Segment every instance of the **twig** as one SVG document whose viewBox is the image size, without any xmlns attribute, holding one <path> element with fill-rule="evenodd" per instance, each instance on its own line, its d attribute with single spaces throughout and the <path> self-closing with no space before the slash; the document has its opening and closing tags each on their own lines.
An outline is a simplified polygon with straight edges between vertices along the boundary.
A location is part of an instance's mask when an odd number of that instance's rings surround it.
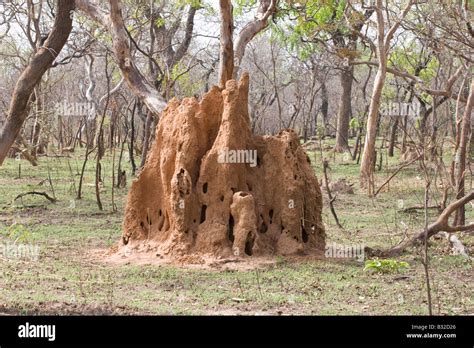
<svg viewBox="0 0 474 348">
<path fill-rule="evenodd" d="M 323 170 L 325 182 L 325 185 L 327 192 L 329 200 L 330 210 L 334 218 L 336 223 L 339 228 L 344 229 L 342 225 L 340 223 L 334 207 L 334 202 L 336 199 L 337 195 L 333 196 L 329 187 L 328 182 L 327 169 L 329 166 L 328 160 L 324 159 L 323 162 Z"/>
<path fill-rule="evenodd" d="M 432 301 L 430 281 L 429 268 L 428 242 L 428 211 L 429 193 L 430 181 L 427 181 L 425 187 L 425 201 L 424 199 L 425 207 L 425 222 L 424 245 L 424 249 L 422 257 L 422 263 L 424 268 L 426 284 L 427 288 L 428 306 L 429 314 L 431 317 L 432 313 Z"/>
<path fill-rule="evenodd" d="M 418 210 L 431 209 L 436 209 L 442 211 L 442 209 L 441 205 L 435 205 L 433 206 L 426 206 L 428 207 L 420 206 L 415 206 L 406 208 L 401 210 L 401 211 L 406 213 Z"/>
<path fill-rule="evenodd" d="M 56 199 L 56 197 L 52 181 L 51 177 L 51 173 L 49 164 L 49 160 L 47 163 L 48 175 L 48 181 L 50 185 L 50 186 L 54 199 Z"/>
</svg>

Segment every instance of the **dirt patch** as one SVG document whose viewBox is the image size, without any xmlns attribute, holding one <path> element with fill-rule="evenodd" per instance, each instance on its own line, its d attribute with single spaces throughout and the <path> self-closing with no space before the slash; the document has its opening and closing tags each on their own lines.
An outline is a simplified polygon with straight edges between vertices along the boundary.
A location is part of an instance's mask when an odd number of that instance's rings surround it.
<svg viewBox="0 0 474 348">
<path fill-rule="evenodd" d="M 184 269 L 190 269 L 214 271 L 247 271 L 257 269 L 269 269 L 283 263 L 288 264 L 300 265 L 309 262 L 328 260 L 322 253 L 312 251 L 298 255 L 299 254 L 288 255 L 284 257 L 268 255 L 248 257 L 221 257 L 210 254 L 202 254 L 180 258 L 176 257 L 173 258 L 151 252 L 153 245 L 141 243 L 140 247 L 128 248 L 119 248 L 115 246 L 109 249 L 102 248 L 86 250 L 82 257 L 93 264 L 99 265 L 105 262 L 112 267 L 118 267 L 132 264 L 134 265 L 153 266 L 178 267 Z M 329 259 L 334 262 L 341 262 L 341 260 L 335 259 Z M 351 260 L 350 263 L 356 262 Z"/>
<path fill-rule="evenodd" d="M 87 251 L 85 256 L 87 260 L 100 264 L 105 260 L 107 264 L 114 266 L 122 266 L 132 264 L 137 265 L 170 266 L 174 266 L 182 268 L 193 269 L 221 271 L 231 270 L 236 271 L 245 271 L 260 268 L 265 268 L 273 266 L 278 263 L 278 259 L 273 256 L 235 257 L 221 257 L 210 254 L 205 254 L 189 255 L 181 257 L 170 257 L 153 252 L 159 249 L 159 245 L 153 248 L 152 243 L 141 243 L 132 248 L 121 248 L 119 251 L 116 246 L 111 249 L 94 249 Z M 320 253 L 309 253 L 306 255 L 297 257 L 299 261 L 309 258 L 321 258 Z"/>
</svg>

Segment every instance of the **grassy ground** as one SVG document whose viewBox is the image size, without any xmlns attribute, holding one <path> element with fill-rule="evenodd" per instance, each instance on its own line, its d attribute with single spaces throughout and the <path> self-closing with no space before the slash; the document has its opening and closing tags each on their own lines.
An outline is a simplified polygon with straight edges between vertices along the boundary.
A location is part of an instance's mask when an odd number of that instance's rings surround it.
<svg viewBox="0 0 474 348">
<path fill-rule="evenodd" d="M 297 262 L 278 256 L 274 265 L 262 269 L 249 271 L 223 271 L 188 269 L 164 266 L 114 266 L 91 260 L 88 251 L 110 246 L 120 239 L 122 212 L 127 189 L 115 189 L 117 212 L 113 212 L 111 201 L 112 156 L 108 153 L 103 162 L 105 179 L 101 194 L 105 211 L 99 211 L 95 200 L 94 175 L 94 159 L 88 163 L 83 190 L 83 200 L 74 200 L 84 153 L 78 152 L 69 157 L 42 157 L 38 167 L 31 167 L 26 161 L 9 159 L 0 169 L 0 245 L 11 243 L 14 238 L 20 236 L 20 241 L 40 246 L 39 261 L 31 261 L 0 258 L 0 313 L 25 314 L 289 314 L 427 314 L 426 285 L 419 250 L 411 250 L 398 259 L 409 263 L 409 268 L 403 272 L 379 273 L 364 271 L 364 263 L 353 260 L 324 260 Z M 391 183 L 388 192 L 383 192 L 374 199 L 367 197 L 358 187 L 358 166 L 345 155 L 327 151 L 324 155 L 331 160 L 330 179 L 345 178 L 354 185 L 355 195 L 340 194 L 334 204 L 345 230 L 337 229 L 326 202 L 323 215 L 327 229 L 328 243 L 385 247 L 396 244 L 403 238 L 405 226 L 409 235 L 421 230 L 424 223 L 423 211 L 404 213 L 403 208 L 423 204 L 424 184 L 417 166 L 406 168 Z M 432 288 L 434 312 L 442 314 L 474 314 L 474 301 L 472 293 L 474 282 L 472 261 L 459 256 L 452 256 L 447 241 L 439 239 L 430 242 Z M 391 174 L 398 163 L 398 157 L 384 161 L 382 170 L 376 173 L 378 186 Z M 18 194 L 33 190 L 46 192 L 59 200 L 54 205 L 41 197 L 30 196 L 11 202 Z M 310 153 L 318 178 L 322 177 L 319 153 Z M 462 235 L 460 239 L 474 254 L 474 237 Z M 440 199 L 440 193 L 433 189 L 433 205 Z M 467 214 L 470 221 L 474 219 L 473 209 L 469 205 Z M 437 212 L 430 211 L 431 219 Z"/>
</svg>

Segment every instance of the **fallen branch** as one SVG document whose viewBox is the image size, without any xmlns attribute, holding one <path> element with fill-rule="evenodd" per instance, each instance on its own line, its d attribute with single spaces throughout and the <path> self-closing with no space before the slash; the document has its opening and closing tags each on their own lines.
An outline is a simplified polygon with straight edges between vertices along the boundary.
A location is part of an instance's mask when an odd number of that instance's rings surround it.
<svg viewBox="0 0 474 348">
<path fill-rule="evenodd" d="M 474 200 L 474 189 L 471 192 L 447 206 L 435 222 L 431 224 L 425 229 L 410 239 L 406 240 L 395 246 L 387 250 L 373 249 L 369 247 L 364 248 L 368 256 L 387 257 L 392 257 L 400 254 L 407 248 L 425 239 L 427 239 L 440 232 L 447 232 L 451 233 L 456 232 L 469 232 L 474 231 L 474 223 L 458 226 L 451 226 L 449 223 L 449 218 L 459 207 L 463 206 L 473 200 Z"/>
<path fill-rule="evenodd" d="M 57 201 L 58 200 L 48 195 L 46 192 L 30 191 L 31 192 L 22 193 L 16 196 L 13 201 L 17 201 L 16 200 L 28 195 L 39 195 L 44 197 L 48 200 L 53 203 L 56 203 Z"/>
<path fill-rule="evenodd" d="M 441 205 L 433 205 L 435 206 L 430 206 L 426 207 L 422 206 L 414 206 L 402 209 L 401 211 L 407 213 L 412 212 L 417 210 L 432 209 L 436 209 L 442 212 L 442 210 Z"/>
<path fill-rule="evenodd" d="M 67 154 L 66 155 L 56 154 L 42 154 L 41 157 L 56 158 L 71 158 L 71 155 Z"/>
</svg>

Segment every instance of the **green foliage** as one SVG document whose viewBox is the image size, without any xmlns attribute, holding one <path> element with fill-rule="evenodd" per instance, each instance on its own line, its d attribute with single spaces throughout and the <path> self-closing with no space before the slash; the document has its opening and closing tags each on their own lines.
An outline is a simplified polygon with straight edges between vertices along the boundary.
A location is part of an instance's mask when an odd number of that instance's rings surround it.
<svg viewBox="0 0 474 348">
<path fill-rule="evenodd" d="M 350 129 L 359 129 L 357 128 L 361 127 L 361 125 L 358 119 L 356 118 L 351 118 L 350 123 L 349 122 Z"/>
<path fill-rule="evenodd" d="M 284 1 L 280 3 L 280 7 L 277 17 L 281 26 L 278 30 L 274 25 L 272 31 L 281 41 L 287 45 L 290 50 L 298 54 L 300 59 L 307 59 L 317 48 L 316 43 L 320 40 L 326 42 L 332 40 L 336 36 L 344 40 L 351 32 L 351 26 L 355 20 L 360 20 L 363 14 L 353 9 L 348 9 L 348 0 L 308 0 L 304 1 Z M 359 55 L 359 51 L 352 51 L 346 48 L 344 43 L 342 46 L 337 48 L 337 54 L 342 57 L 355 56 Z"/>
<path fill-rule="evenodd" d="M 393 260 L 395 259 L 373 259 L 371 260 L 366 260 L 364 270 L 365 271 L 371 270 L 380 273 L 397 273 L 410 267 L 409 266 L 408 262 Z"/>
<path fill-rule="evenodd" d="M 321 125 L 318 124 L 317 128 L 316 129 L 316 133 L 318 137 L 319 138 L 320 138 L 324 137 L 325 133 L 325 127 Z"/>
<path fill-rule="evenodd" d="M 200 0 L 180 0 L 176 1 L 176 6 L 180 7 L 183 6 L 189 5 L 195 8 L 202 6 L 202 1 Z"/>
<path fill-rule="evenodd" d="M 417 117 L 415 121 L 415 129 L 420 129 L 421 125 L 421 118 L 419 117 Z"/>
<path fill-rule="evenodd" d="M 122 78 L 122 76 L 119 70 L 117 69 L 116 69 L 112 71 L 111 80 L 114 85 L 119 83 Z"/>
<path fill-rule="evenodd" d="M 252 8 L 256 6 L 257 2 L 257 0 L 237 0 L 233 2 L 234 7 L 233 8 L 233 13 L 235 17 L 237 17 L 242 16 L 245 11 Z"/>
<path fill-rule="evenodd" d="M 433 56 L 429 62 L 428 61 L 427 67 L 420 72 L 420 77 L 423 81 L 428 82 L 434 78 L 435 77 L 440 64 L 439 60 L 434 56 Z"/>
<path fill-rule="evenodd" d="M 390 55 L 389 66 L 394 67 L 402 71 L 406 71 L 410 74 L 415 75 L 415 70 L 421 62 L 427 61 L 427 63 L 419 73 L 419 76 L 423 81 L 428 82 L 435 76 L 440 63 L 437 58 L 433 55 L 426 57 L 426 53 L 421 50 L 419 45 L 414 41 L 413 41 L 405 47 L 396 47 Z"/>
<path fill-rule="evenodd" d="M 157 28 L 160 28 L 164 26 L 165 24 L 165 19 L 160 17 L 159 19 L 158 17 L 155 21 L 155 24 Z"/>
<path fill-rule="evenodd" d="M 180 62 L 173 67 L 170 74 L 170 81 L 174 81 L 178 82 L 183 94 L 189 96 L 196 94 L 200 90 L 201 86 L 201 81 L 192 81 L 190 73 L 189 75 L 188 67 L 181 62 Z M 165 85 L 167 83 L 165 80 Z"/>
<path fill-rule="evenodd" d="M 14 243 L 27 243 L 31 236 L 31 232 L 23 225 L 15 222 L 6 229 L 3 233 L 6 237 L 14 241 Z"/>
<path fill-rule="evenodd" d="M 395 100 L 397 97 L 397 90 L 395 86 L 391 84 L 387 83 L 384 84 L 383 89 L 382 95 L 384 100 Z M 388 75 L 387 80 L 387 82 L 392 81 L 393 81 L 394 77 L 392 75 Z"/>
<path fill-rule="evenodd" d="M 172 11 L 181 10 L 187 7 L 187 6 L 191 6 L 191 7 L 204 10 L 204 14 L 209 16 L 213 16 L 217 15 L 216 10 L 212 4 L 215 1 L 211 0 L 207 1 L 203 0 L 178 0 L 170 2 L 171 4 Z"/>
<path fill-rule="evenodd" d="M 432 95 L 427 93 L 428 92 L 423 91 L 421 94 L 422 99 L 426 102 L 425 103 L 429 105 L 433 103 L 433 97 Z"/>
</svg>

